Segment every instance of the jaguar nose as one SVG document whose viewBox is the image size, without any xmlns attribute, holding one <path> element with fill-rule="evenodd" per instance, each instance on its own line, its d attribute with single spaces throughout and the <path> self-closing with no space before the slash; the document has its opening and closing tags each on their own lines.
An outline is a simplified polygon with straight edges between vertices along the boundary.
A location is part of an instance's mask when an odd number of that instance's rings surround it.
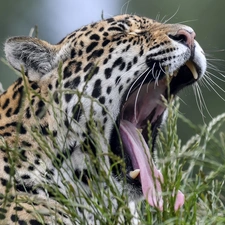
<svg viewBox="0 0 225 225">
<path fill-rule="evenodd" d="M 170 35 L 170 38 L 187 46 L 188 47 L 192 50 L 195 44 L 194 41 L 196 35 L 194 31 L 189 31 L 185 29 L 179 29 L 175 35 Z"/>
</svg>

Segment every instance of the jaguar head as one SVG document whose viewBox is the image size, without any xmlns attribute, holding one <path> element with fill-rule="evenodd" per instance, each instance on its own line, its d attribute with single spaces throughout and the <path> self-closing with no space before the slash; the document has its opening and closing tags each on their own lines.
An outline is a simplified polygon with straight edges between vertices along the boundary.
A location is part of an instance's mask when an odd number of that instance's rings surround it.
<svg viewBox="0 0 225 225">
<path fill-rule="evenodd" d="M 150 153 L 148 145 L 148 124 L 151 124 L 152 146 L 154 145 L 158 129 L 166 117 L 166 108 L 161 97 L 168 99 L 187 86 L 195 83 L 202 77 L 206 70 L 206 60 L 203 51 L 195 39 L 195 32 L 188 26 L 177 24 L 162 24 L 148 18 L 128 15 L 121 15 L 83 27 L 69 35 L 55 46 L 35 38 L 21 38 L 17 37 L 9 39 L 5 46 L 6 57 L 12 66 L 20 71 L 22 66 L 30 82 L 36 82 L 42 93 L 42 97 L 47 98 L 53 95 L 56 106 L 60 106 L 65 115 L 59 127 L 53 121 L 48 129 L 57 130 L 63 137 L 58 139 L 58 146 L 62 146 L 62 138 L 66 138 L 66 144 L 78 149 L 86 136 L 92 137 L 87 122 L 91 115 L 104 132 L 104 140 L 108 140 L 112 152 L 124 159 L 126 166 L 125 174 L 116 169 L 112 171 L 115 180 L 121 182 L 126 178 L 126 189 L 136 197 L 144 196 L 152 206 L 162 209 L 162 198 L 156 198 L 161 191 L 162 175 L 156 167 Z M 183 194 L 179 191 L 175 205 L 176 210 L 184 203 Z M 48 120 L 54 121 L 53 113 L 49 108 L 48 117 L 44 122 Z M 61 76 L 59 76 L 58 65 L 62 61 Z M 73 166 L 80 162 L 74 155 Z M 59 87 L 65 90 L 57 95 Z M 70 91 L 81 92 L 82 96 Z M 75 150 L 71 155 L 75 154 Z"/>
</svg>

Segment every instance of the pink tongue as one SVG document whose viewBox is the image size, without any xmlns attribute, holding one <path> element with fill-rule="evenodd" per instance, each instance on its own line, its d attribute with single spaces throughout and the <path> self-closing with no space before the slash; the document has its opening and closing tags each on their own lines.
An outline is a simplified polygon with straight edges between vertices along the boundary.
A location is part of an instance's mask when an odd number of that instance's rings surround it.
<svg viewBox="0 0 225 225">
<path fill-rule="evenodd" d="M 150 205 L 157 208 L 162 211 L 163 209 L 163 203 L 161 185 L 163 181 L 163 177 L 160 171 L 157 169 L 149 152 L 149 149 L 145 141 L 140 133 L 133 124 L 126 120 L 122 120 L 120 124 L 120 131 L 124 146 L 129 155 L 131 159 L 134 170 L 136 169 L 140 169 L 140 179 L 142 187 L 142 191 L 144 196 L 148 201 Z M 182 192 L 178 191 L 176 198 L 174 209 L 176 210 L 184 204 L 184 196 Z"/>
</svg>

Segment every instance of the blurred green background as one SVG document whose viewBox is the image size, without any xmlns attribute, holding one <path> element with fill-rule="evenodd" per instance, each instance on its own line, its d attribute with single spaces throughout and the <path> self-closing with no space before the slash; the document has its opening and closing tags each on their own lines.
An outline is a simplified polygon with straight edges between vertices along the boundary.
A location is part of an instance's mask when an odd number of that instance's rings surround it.
<svg viewBox="0 0 225 225">
<path fill-rule="evenodd" d="M 225 49 L 225 0 L 132 0 L 128 1 L 118 0 L 48 0 L 23 0 L 17 1 L 9 0 L 0 2 L 0 41 L 1 45 L 0 52 L 0 57 L 4 57 L 3 44 L 6 39 L 11 36 L 27 36 L 33 26 L 38 25 L 38 37 L 52 43 L 56 43 L 61 40 L 64 36 L 81 26 L 101 19 L 102 11 L 105 18 L 118 14 L 129 13 L 145 16 L 162 21 L 169 20 L 170 23 L 183 23 L 194 28 L 197 34 L 197 39 L 207 54 L 208 62 L 217 68 L 217 71 L 208 69 L 218 78 L 212 77 L 215 82 L 223 89 L 221 91 L 215 84 L 214 87 L 221 97 L 225 98 L 223 91 L 225 88 L 225 83 L 217 78 L 225 80 L 222 75 L 217 72 L 219 70 L 225 70 L 224 62 L 225 56 L 224 47 Z M 211 116 L 215 116 L 225 111 L 225 103 L 216 93 L 212 88 L 209 89 L 202 84 L 201 87 L 209 113 L 205 108 L 203 112 L 206 118 L 203 118 L 199 110 L 191 87 L 179 93 L 182 100 L 180 110 L 182 114 L 196 124 L 203 124 L 211 119 Z M 0 81 L 6 89 L 16 78 L 15 73 L 9 68 L 4 63 L 0 62 Z M 192 131 L 184 123 L 179 122 L 179 132 L 183 142 L 190 138 Z"/>
</svg>

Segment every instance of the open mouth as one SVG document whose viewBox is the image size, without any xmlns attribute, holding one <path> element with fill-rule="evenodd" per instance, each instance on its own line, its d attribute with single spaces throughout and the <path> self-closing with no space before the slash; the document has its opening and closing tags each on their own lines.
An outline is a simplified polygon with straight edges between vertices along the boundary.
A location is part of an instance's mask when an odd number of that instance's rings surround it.
<svg viewBox="0 0 225 225">
<path fill-rule="evenodd" d="M 147 143 L 149 143 L 149 122 L 151 125 L 152 145 L 153 147 L 158 129 L 162 122 L 164 113 L 166 108 L 162 100 L 163 95 L 167 100 L 171 95 L 175 95 L 181 89 L 197 81 L 200 73 L 199 68 L 190 60 L 178 70 L 171 74 L 167 74 L 166 69 L 156 76 L 159 78 L 153 78 L 149 73 L 147 77 L 152 77 L 151 80 L 139 82 L 139 83 L 132 86 L 131 90 L 128 91 L 129 94 L 121 108 L 120 123 L 120 133 L 123 145 L 125 155 L 130 159 L 125 162 L 129 162 L 127 166 L 127 172 L 126 176 L 128 182 L 135 184 L 136 187 L 140 187 L 144 196 L 148 201 L 150 205 L 162 210 L 163 206 L 161 185 L 163 182 L 163 177 L 162 175 L 155 165 L 150 153 Z M 175 211 L 184 204 L 184 196 L 180 191 L 176 194 L 175 207 L 174 205 Z"/>
</svg>

